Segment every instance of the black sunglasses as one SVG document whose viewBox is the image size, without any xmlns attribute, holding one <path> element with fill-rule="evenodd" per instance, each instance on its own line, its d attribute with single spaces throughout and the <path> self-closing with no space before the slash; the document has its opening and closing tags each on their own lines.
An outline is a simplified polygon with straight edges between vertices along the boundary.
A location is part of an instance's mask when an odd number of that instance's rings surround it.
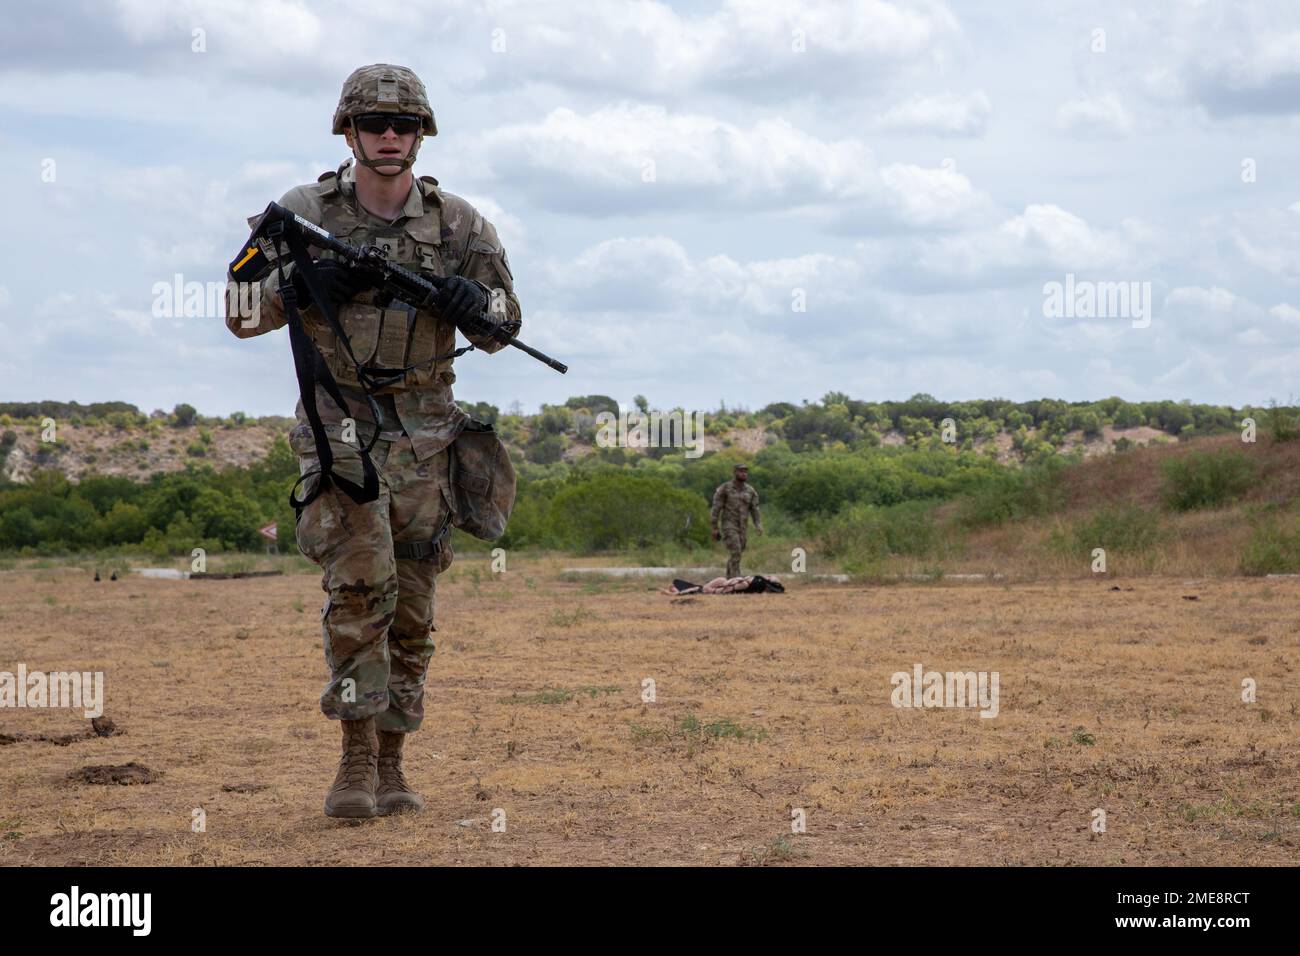
<svg viewBox="0 0 1300 956">
<path fill-rule="evenodd" d="M 352 123 L 355 129 L 371 134 L 382 135 L 390 126 L 398 136 L 418 132 L 422 127 L 422 119 L 418 116 L 407 114 L 377 113 L 366 113 L 352 118 Z"/>
</svg>

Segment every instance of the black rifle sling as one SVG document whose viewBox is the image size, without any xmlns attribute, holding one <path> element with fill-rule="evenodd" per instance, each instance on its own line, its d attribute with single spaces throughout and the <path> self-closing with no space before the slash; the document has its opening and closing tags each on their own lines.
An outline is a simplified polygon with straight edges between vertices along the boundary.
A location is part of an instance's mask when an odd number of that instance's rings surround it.
<svg viewBox="0 0 1300 956">
<path fill-rule="evenodd" d="M 369 443 L 360 450 L 364 482 L 360 485 L 333 472 L 333 453 L 316 404 L 316 384 L 321 385 L 342 411 L 349 408 L 315 343 L 306 332 L 297 306 L 297 294 L 292 282 L 285 273 L 279 247 L 281 236 L 274 239 L 276 248 L 279 292 L 283 301 L 300 395 L 311 428 L 320 468 L 303 474 L 290 491 L 289 501 L 297 516 L 332 483 L 341 489 L 358 505 L 377 500 L 379 488 L 378 473 L 369 454 L 379 436 L 378 424 Z M 294 227 L 284 229 L 283 238 L 313 302 L 322 312 L 352 361 L 357 365 L 348 337 L 339 323 L 331 301 L 324 292 L 304 240 Z M 383 421 L 377 405 L 364 378 L 361 382 L 375 422 Z M 320 475 L 316 486 L 301 499 L 296 497 L 297 487 L 314 474 Z"/>
</svg>

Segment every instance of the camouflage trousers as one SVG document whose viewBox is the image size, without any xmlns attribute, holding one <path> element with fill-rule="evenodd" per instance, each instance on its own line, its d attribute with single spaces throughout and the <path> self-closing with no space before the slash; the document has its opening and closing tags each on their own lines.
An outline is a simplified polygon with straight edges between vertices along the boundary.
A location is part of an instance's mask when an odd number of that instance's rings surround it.
<svg viewBox="0 0 1300 956">
<path fill-rule="evenodd" d="M 425 675 L 436 646 L 432 639 L 436 576 L 448 567 L 453 559 L 449 535 L 440 554 L 424 559 L 396 559 L 393 541 L 429 541 L 443 526 L 449 514 L 448 451 L 421 462 L 415 458 L 409 438 L 403 436 L 398 441 L 378 441 L 370 455 L 380 473 L 379 499 L 360 506 L 333 485 L 302 510 L 296 524 L 296 539 L 301 552 L 323 569 L 322 589 L 328 594 L 321 613 L 323 645 L 330 678 L 321 696 L 321 709 L 328 718 L 356 720 L 375 715 L 378 730 L 408 734 L 422 723 Z M 360 460 L 355 448 L 331 439 L 337 474 L 361 482 Z M 294 430 L 302 474 L 319 466 L 309 435 Z"/>
<path fill-rule="evenodd" d="M 726 570 L 726 577 L 731 578 L 740 576 L 741 558 L 747 543 L 746 529 L 742 528 L 730 527 L 724 525 L 720 530 L 721 541 L 728 550 L 729 554 Z"/>
</svg>

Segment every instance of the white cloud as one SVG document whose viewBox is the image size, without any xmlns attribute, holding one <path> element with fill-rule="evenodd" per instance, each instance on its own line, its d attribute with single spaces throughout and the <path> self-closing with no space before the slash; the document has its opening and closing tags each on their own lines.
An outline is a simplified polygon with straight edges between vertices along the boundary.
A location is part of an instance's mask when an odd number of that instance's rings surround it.
<svg viewBox="0 0 1300 956">
<path fill-rule="evenodd" d="M 1115 0 L 983 9 L 923 0 L 689 0 L 592 0 L 446 0 L 432 16 L 382 4 L 358 16 L 348 1 L 71 0 L 10 6 L 0 38 L 0 106 L 12 178 L 10 246 L 0 310 L 10 345 L 0 379 L 15 397 L 120 398 L 164 407 L 210 394 L 211 411 L 288 412 L 294 385 L 282 334 L 237 343 L 218 320 L 148 321 L 151 285 L 180 271 L 186 279 L 217 279 L 245 233 L 244 218 L 344 158 L 328 125 L 342 78 L 361 62 L 406 62 L 424 77 L 444 132 L 425 144 L 419 167 L 483 210 L 510 249 L 529 341 L 573 363 L 565 378 L 513 353 L 460 365 L 462 396 L 531 405 L 583 392 L 697 392 L 703 400 L 815 398 L 830 386 L 884 398 L 919 391 L 965 394 L 1169 397 L 1241 402 L 1286 396 L 1300 340 L 1300 207 L 1286 177 L 1295 152 L 1291 114 L 1300 110 L 1300 7 L 1280 0 L 1138 5 Z M 1042 285 L 1072 272 L 1080 279 L 1152 281 L 1158 302 L 1150 331 L 1122 322 L 1044 322 Z M 1259 159 L 1259 181 L 1246 187 L 1236 174 L 1243 153 Z M 58 182 L 38 183 L 42 158 L 57 158 Z M 49 249 L 60 249 L 76 269 L 45 269 Z M 1090 52 L 1091 29 L 1106 26 L 1108 52 Z M 1220 361 L 1221 378 L 1198 378 L 1205 355 Z M 207 53 L 190 51 L 193 28 L 206 29 Z M 1107 137 L 1142 135 L 1142 149 L 1121 148 Z M 791 312 L 793 290 L 806 290 L 808 313 Z M 643 182 L 646 159 L 655 160 L 655 182 Z M 491 52 L 496 27 L 506 48 Z"/>
<path fill-rule="evenodd" d="M 747 207 L 756 210 L 822 207 L 845 222 L 862 223 L 865 212 L 892 226 L 923 228 L 956 224 L 985 209 L 989 200 L 953 168 L 930 168 L 898 163 L 879 168 L 872 150 L 858 139 L 827 141 L 800 130 L 783 118 L 763 119 L 745 127 L 704 115 L 671 113 L 660 107 L 625 103 L 583 115 L 564 107 L 552 111 L 540 122 L 512 124 L 489 131 L 480 140 L 491 169 L 499 180 L 531 183 L 539 201 L 559 210 L 606 214 L 660 211 L 669 208 Z"/>
<path fill-rule="evenodd" d="M 486 37 L 497 28 L 506 48 L 497 56 L 484 58 L 459 79 L 465 86 L 500 89 L 530 82 L 550 82 L 583 92 L 596 89 L 627 95 L 684 96 L 693 92 L 721 92 L 744 98 L 783 98 L 813 94 L 840 99 L 858 97 L 930 63 L 948 61 L 961 40 L 961 27 L 945 5 L 934 0 L 805 0 L 797 5 L 777 0 L 726 0 L 710 10 L 687 14 L 655 0 L 629 0 L 580 4 L 532 1 L 494 4 L 491 8 L 460 7 L 448 17 L 452 31 Z"/>
<path fill-rule="evenodd" d="M 907 284 L 933 283 L 958 286 L 1009 285 L 1035 278 L 1039 281 L 1060 280 L 1066 272 L 1105 271 L 1107 279 L 1141 280 L 1142 259 L 1147 255 L 1144 224 L 1127 220 L 1119 230 L 1104 230 L 1091 225 L 1081 217 L 1052 204 L 1032 204 L 1019 214 L 994 227 L 917 243 L 913 247 L 898 250 L 895 276 Z"/>
<path fill-rule="evenodd" d="M 1241 116 L 1292 115 L 1300 112 L 1300 9 L 1287 0 L 1235 0 L 1231 3 L 1201 0 L 1178 3 L 1136 5 L 1109 0 L 1096 0 L 1088 5 L 1087 20 L 1078 24 L 1081 29 L 1093 24 L 1107 24 L 1111 49 L 1103 56 L 1089 55 L 1081 72 L 1110 87 L 1145 96 L 1160 108 L 1152 121 L 1168 121 L 1171 107 L 1181 103 L 1198 107 L 1215 120 Z"/>
<path fill-rule="evenodd" d="M 507 211 L 495 200 L 486 196 L 474 195 L 462 196 L 475 207 L 496 229 L 499 237 L 508 254 L 518 260 L 518 255 L 530 251 L 525 223 L 520 217 Z"/>
<path fill-rule="evenodd" d="M 1234 223 L 1227 231 L 1232 244 L 1247 264 L 1288 281 L 1300 280 L 1300 218 L 1291 212 L 1283 213 L 1278 209 L 1239 215 Z"/>
<path fill-rule="evenodd" d="M 1117 97 L 1112 94 L 1106 94 L 1101 96 L 1080 98 L 1063 104 L 1057 111 L 1057 126 L 1072 134 L 1088 137 L 1121 138 L 1131 135 L 1135 126 L 1133 118 Z"/>
<path fill-rule="evenodd" d="M 1176 306 L 1188 306 L 1214 312 L 1229 312 L 1234 308 L 1238 301 L 1236 296 L 1229 290 L 1217 286 L 1208 289 L 1199 287 L 1179 287 L 1171 290 L 1166 299 L 1166 304 Z"/>
<path fill-rule="evenodd" d="M 1232 370 L 1232 360 L 1221 353 L 1215 354 L 1200 348 L 1190 348 L 1190 355 L 1172 367 L 1154 377 L 1153 382 L 1168 394 L 1192 395 L 1204 393 L 1207 383 L 1224 390 L 1231 387 L 1226 371 Z"/>
<path fill-rule="evenodd" d="M 1189 286 L 1174 288 L 1165 298 L 1163 308 L 1159 310 L 1162 324 L 1177 331 L 1182 338 L 1202 343 L 1211 342 L 1225 343 L 1229 338 L 1235 336 L 1240 345 L 1250 345 L 1248 339 L 1241 339 L 1251 323 L 1262 317 L 1261 311 L 1250 302 L 1242 299 L 1226 288 Z"/>
<path fill-rule="evenodd" d="M 316 52 L 323 37 L 324 28 L 320 17 L 303 4 L 289 0 L 177 0 L 164 4 L 148 0 L 117 0 L 112 5 L 118 25 L 132 43 L 143 46 L 169 44 L 193 56 L 207 55 L 194 49 L 201 38 L 203 47 L 219 48 L 225 56 L 233 55 L 264 62 L 286 56 L 299 56 Z M 196 38 L 195 31 L 203 32 Z"/>
<path fill-rule="evenodd" d="M 978 137 L 985 133 L 992 110 L 991 101 L 985 92 L 978 90 L 965 95 L 946 93 L 930 96 L 918 94 L 884 112 L 874 125 L 878 130 L 908 133 L 926 133 L 944 136 Z"/>
<path fill-rule="evenodd" d="M 811 254 L 782 259 L 741 262 L 723 254 L 695 261 L 676 240 L 662 236 L 622 238 L 604 241 L 582 251 L 574 259 L 549 262 L 542 299 L 578 311 L 624 310 L 636 313 L 678 311 L 688 323 L 708 315 L 731 320 L 774 319 L 780 323 L 798 321 L 802 313 L 793 310 L 799 294 L 809 310 L 846 307 L 860 296 L 864 270 L 858 260 L 826 254 Z"/>
<path fill-rule="evenodd" d="M 1269 314 L 1280 321 L 1295 325 L 1300 326 L 1300 309 L 1287 303 L 1281 303 L 1274 306 L 1269 309 Z"/>
</svg>

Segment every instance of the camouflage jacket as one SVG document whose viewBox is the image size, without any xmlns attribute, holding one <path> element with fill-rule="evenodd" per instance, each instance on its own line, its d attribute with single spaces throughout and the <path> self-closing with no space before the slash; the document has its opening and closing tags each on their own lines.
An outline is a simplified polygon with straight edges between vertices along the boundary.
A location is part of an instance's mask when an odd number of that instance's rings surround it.
<svg viewBox="0 0 1300 956">
<path fill-rule="evenodd" d="M 492 224 L 464 199 L 438 189 L 437 180 L 427 176 L 415 179 L 402 212 L 391 224 L 372 215 L 356 201 L 350 162 L 335 172 L 326 173 L 314 184 L 295 187 L 279 199 L 280 204 L 354 245 L 373 244 L 387 246 L 390 260 L 434 276 L 462 275 L 484 285 L 497 319 L 522 320 L 507 256 Z M 422 460 L 438 453 L 454 440 L 468 416 L 454 402 L 451 385 L 456 381 L 451 360 L 429 361 L 456 349 L 456 329 L 432 311 L 416 311 L 413 322 L 404 309 L 380 309 L 374 304 L 376 293 L 369 290 L 339 308 L 338 317 L 360 362 L 383 367 L 420 366 L 377 394 L 390 394 L 403 430 L 410 436 L 416 457 Z M 365 422 L 372 418 L 367 404 L 346 393 L 357 386 L 355 372 L 340 343 L 317 308 L 300 306 L 303 323 L 344 392 L 349 408 L 340 410 L 319 385 L 316 404 L 331 435 L 345 417 Z M 278 292 L 278 277 L 274 271 L 261 284 L 251 316 L 242 317 L 228 309 L 226 323 L 231 332 L 242 339 L 282 328 L 287 321 Z M 301 453 L 313 447 L 301 400 L 295 410 L 299 425 L 291 435 L 291 444 Z M 492 339 L 471 339 L 482 351 L 495 352 L 504 346 Z"/>
<path fill-rule="evenodd" d="M 713 497 L 710 518 L 712 526 L 716 529 L 720 523 L 722 527 L 744 528 L 747 523 L 747 518 L 752 515 L 755 528 L 762 529 L 758 494 L 749 482 L 742 483 L 732 480 L 719 485 Z"/>
</svg>

